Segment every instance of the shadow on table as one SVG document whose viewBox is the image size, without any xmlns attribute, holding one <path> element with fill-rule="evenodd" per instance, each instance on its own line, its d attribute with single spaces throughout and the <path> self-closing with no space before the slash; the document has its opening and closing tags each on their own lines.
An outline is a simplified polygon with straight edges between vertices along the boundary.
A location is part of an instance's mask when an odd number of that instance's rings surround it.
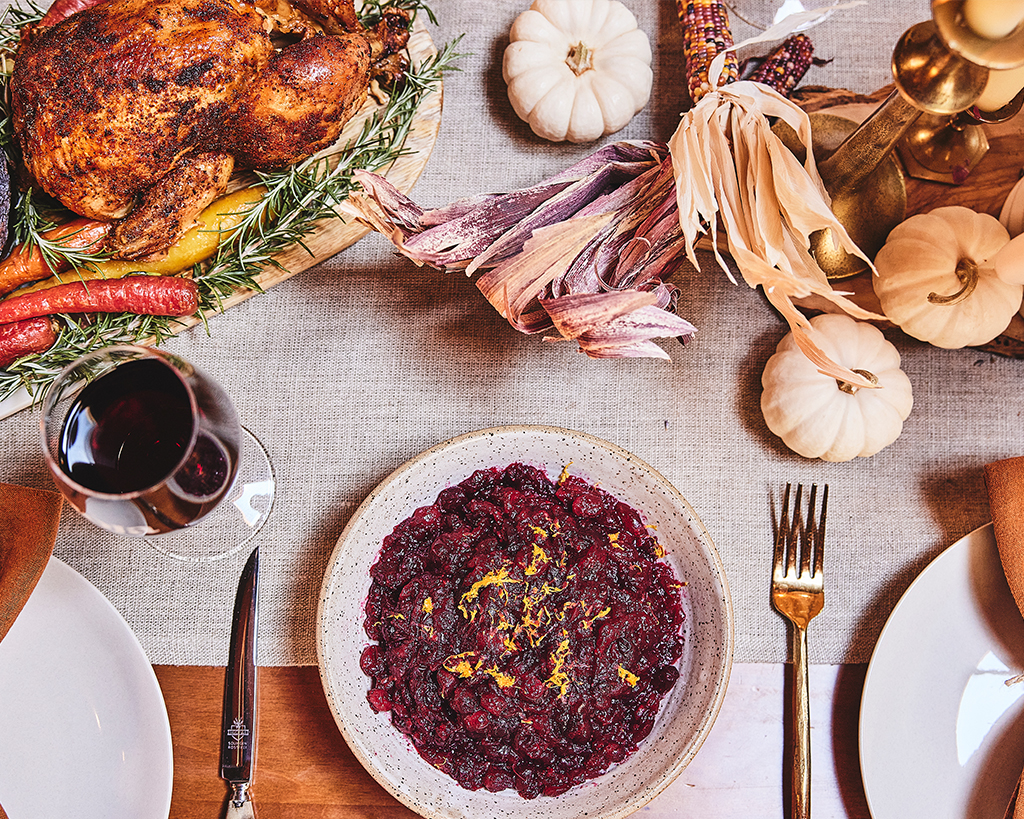
<svg viewBox="0 0 1024 819">
<path fill-rule="evenodd" d="M 870 817 L 862 781 L 859 760 L 859 741 L 858 732 L 860 704 L 867 668 L 864 664 L 842 666 L 837 679 L 833 702 L 832 727 L 833 760 L 837 770 L 843 772 L 843 776 L 837 776 L 841 798 L 849 817 Z"/>
<path fill-rule="evenodd" d="M 978 773 L 964 814 L 979 819 L 1002 819 L 1024 764 L 1024 714 L 1019 714 L 1016 718 L 1011 719 L 995 739 L 985 742 L 986 749 L 985 758 L 970 766 L 977 769 Z"/>
<path fill-rule="evenodd" d="M 943 531 L 941 551 L 991 519 L 982 466 L 980 460 L 977 465 L 967 469 L 958 463 L 933 462 L 930 466 L 930 473 L 921 478 L 921 491 L 929 506 L 932 515 Z M 937 551 L 928 560 L 938 555 Z"/>
<path fill-rule="evenodd" d="M 832 761 L 835 772 L 835 779 L 846 819 L 871 819 L 862 782 L 859 761 L 858 720 L 860 703 L 867 668 L 866 664 L 848 664 L 840 667 L 832 697 L 831 729 Z M 792 704 L 793 670 L 792 663 L 785 664 L 784 736 L 784 759 L 791 759 L 794 745 Z M 783 765 L 784 816 L 792 816 L 792 775 L 789 765 Z M 824 764 L 824 760 L 812 759 L 812 766 Z M 814 812 L 814 795 L 812 790 L 812 816 Z"/>
</svg>

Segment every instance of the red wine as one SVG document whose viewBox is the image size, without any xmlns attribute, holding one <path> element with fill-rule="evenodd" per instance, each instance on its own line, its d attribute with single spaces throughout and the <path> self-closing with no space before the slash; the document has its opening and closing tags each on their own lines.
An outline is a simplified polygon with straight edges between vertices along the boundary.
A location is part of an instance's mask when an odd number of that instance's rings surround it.
<svg viewBox="0 0 1024 819">
<path fill-rule="evenodd" d="M 94 502 L 74 491 L 73 502 L 103 527 L 126 534 L 155 534 L 185 527 L 212 509 L 231 483 L 237 462 L 237 442 L 229 434 L 223 442 L 200 427 L 187 386 L 174 369 L 155 357 L 124 362 L 88 384 L 72 402 L 61 428 L 57 457 L 62 472 L 81 486 L 94 492 L 123 497 Z M 206 399 L 211 412 L 218 412 L 216 396 L 207 387 L 198 397 Z M 207 426 L 218 427 L 213 418 L 203 414 Z"/>
<path fill-rule="evenodd" d="M 117 494 L 141 491 L 160 483 L 177 470 L 191 443 L 193 424 L 192 408 L 187 389 L 174 371 L 155 358 L 126 362 L 86 386 L 69 410 L 62 430 L 59 453 L 61 467 L 73 480 L 94 491 Z"/>
</svg>

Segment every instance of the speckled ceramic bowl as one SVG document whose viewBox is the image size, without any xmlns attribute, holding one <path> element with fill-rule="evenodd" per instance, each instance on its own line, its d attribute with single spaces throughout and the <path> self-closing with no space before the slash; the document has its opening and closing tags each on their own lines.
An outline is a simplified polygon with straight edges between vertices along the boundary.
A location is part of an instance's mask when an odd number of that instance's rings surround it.
<svg viewBox="0 0 1024 819">
<path fill-rule="evenodd" d="M 632 814 L 666 787 L 691 761 L 712 727 L 727 689 L 733 646 L 732 606 L 721 561 L 709 536 L 690 505 L 664 477 L 630 453 L 610 443 L 588 435 L 552 427 L 512 426 L 473 432 L 431 448 L 400 467 L 371 493 L 353 516 L 341 536 L 327 568 L 319 604 L 317 646 L 320 671 L 328 702 L 343 736 L 358 759 L 384 788 L 412 810 L 432 819 L 564 819 L 568 817 L 611 819 Z M 388 714 L 374 714 L 366 700 L 369 680 L 359 669 L 359 656 L 369 641 L 363 630 L 363 608 L 370 586 L 369 570 L 386 535 L 417 508 L 432 503 L 442 488 L 459 483 L 479 468 L 502 467 L 519 461 L 544 469 L 553 480 L 571 462 L 571 472 L 606 490 L 642 512 L 646 522 L 654 528 L 678 577 L 684 579 L 685 647 L 680 664 L 681 678 L 666 698 L 654 728 L 632 756 L 598 778 L 581 784 L 558 796 L 525 800 L 512 789 L 497 793 L 465 790 L 421 758 L 409 740 L 392 726 Z"/>
</svg>

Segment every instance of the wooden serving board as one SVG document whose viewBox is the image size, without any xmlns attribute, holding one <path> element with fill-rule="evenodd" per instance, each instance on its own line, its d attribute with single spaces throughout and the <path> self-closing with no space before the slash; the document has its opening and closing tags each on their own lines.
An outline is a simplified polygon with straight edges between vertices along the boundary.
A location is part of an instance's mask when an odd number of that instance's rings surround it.
<svg viewBox="0 0 1024 819">
<path fill-rule="evenodd" d="M 998 217 L 1004 201 L 1024 171 L 1024 112 L 1004 122 L 985 125 L 984 130 L 990 146 L 989 150 L 961 185 L 952 185 L 905 176 L 907 199 L 907 216 L 927 212 L 940 206 L 960 205 Z M 858 95 L 844 90 L 813 87 L 801 89 L 794 95 L 794 100 L 807 112 L 824 111 L 860 122 L 871 114 L 893 89 L 889 86 L 869 95 Z M 1019 312 L 1001 336 L 978 349 L 1024 360 L 1024 319 Z M 840 289 L 852 291 L 854 299 L 864 307 L 881 312 L 874 294 L 870 272 L 839 282 Z"/>
</svg>

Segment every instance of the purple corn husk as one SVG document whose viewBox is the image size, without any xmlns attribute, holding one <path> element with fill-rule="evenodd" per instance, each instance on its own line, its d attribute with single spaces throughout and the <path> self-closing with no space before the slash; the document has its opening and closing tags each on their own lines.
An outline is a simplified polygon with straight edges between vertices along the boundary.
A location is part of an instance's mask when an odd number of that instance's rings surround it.
<svg viewBox="0 0 1024 819">
<path fill-rule="evenodd" d="M 690 338 L 696 328 L 673 313 L 679 295 L 676 286 L 666 280 L 687 256 L 678 217 L 671 160 L 665 143 L 643 141 L 610 143 L 559 174 L 526 189 L 462 199 L 438 209 L 422 210 L 383 178 L 362 172 L 356 175 L 383 215 L 371 222 L 413 260 L 446 270 L 488 271 L 476 282 L 489 301 L 513 326 L 525 333 L 556 332 L 579 343 L 581 350 L 593 357 L 669 356 L 651 339 L 668 336 Z M 557 227 L 558 232 L 541 241 L 540 235 Z M 359 207 L 347 208 L 358 215 Z"/>
<path fill-rule="evenodd" d="M 552 285 L 553 294 L 588 292 L 643 287 L 646 281 L 661 284 L 682 264 L 685 254 L 674 192 L 674 181 L 670 161 L 666 161 L 580 211 L 580 216 L 613 211 L 617 218 L 593 239 L 569 269 L 561 281 Z"/>
<path fill-rule="evenodd" d="M 650 340 L 655 337 L 676 336 L 690 337 L 696 330 L 687 322 L 657 306 L 656 295 L 639 293 L 635 291 L 621 291 L 616 293 L 584 294 L 541 301 L 562 338 L 576 340 L 583 351 L 596 358 L 651 357 L 667 357 L 662 349 Z"/>
<path fill-rule="evenodd" d="M 571 175 L 581 174 L 575 184 L 552 198 L 530 216 L 506 232 L 484 253 L 471 264 L 470 270 L 493 266 L 517 254 L 534 230 L 540 227 L 570 218 L 610 210 L 610 206 L 598 211 L 593 206 L 620 191 L 647 173 L 656 159 L 662 162 L 667 154 L 667 146 L 649 141 L 640 153 L 627 153 L 621 146 L 635 147 L 633 143 L 614 143 L 574 166 L 578 170 Z M 559 180 L 568 173 L 557 175 L 554 179 Z M 601 161 L 596 160 L 603 155 Z"/>
<path fill-rule="evenodd" d="M 355 177 L 364 186 L 386 215 L 405 237 L 402 252 L 420 263 L 447 270 L 464 270 L 475 262 L 472 270 L 497 264 L 517 254 L 534 230 L 545 225 L 571 218 L 582 208 L 608 192 L 613 191 L 667 156 L 667 145 L 655 142 L 619 142 L 608 145 L 551 178 L 531 187 L 502 194 L 494 194 L 463 199 L 437 209 L 424 211 L 382 177 L 366 172 L 358 172 Z"/>
</svg>

